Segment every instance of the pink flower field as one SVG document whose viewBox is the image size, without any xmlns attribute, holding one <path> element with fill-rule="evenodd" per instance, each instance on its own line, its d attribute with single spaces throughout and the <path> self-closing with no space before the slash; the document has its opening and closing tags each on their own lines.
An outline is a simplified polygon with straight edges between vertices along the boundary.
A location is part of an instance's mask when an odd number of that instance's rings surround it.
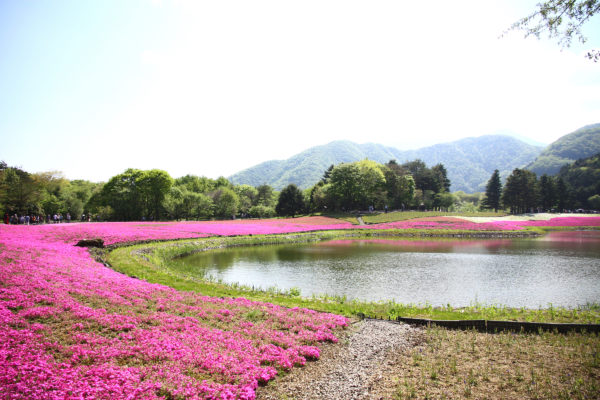
<svg viewBox="0 0 600 400">
<path fill-rule="evenodd" d="M 82 398 L 117 399 L 193 398 L 214 399 L 253 399 L 258 385 L 268 382 L 280 371 L 288 371 L 319 357 L 319 342 L 337 342 L 336 331 L 349 323 L 345 317 L 302 309 L 292 309 L 244 299 L 212 298 L 134 279 L 118 273 L 93 260 L 86 249 L 73 246 L 81 238 L 101 238 L 108 244 L 152 240 L 257 234 L 287 233 L 336 229 L 357 229 L 355 225 L 324 217 L 309 217 L 293 219 L 163 223 L 94 223 L 27 226 L 0 225 L 0 399 L 49 399 Z M 542 221 L 474 223 L 457 218 L 445 217 L 366 226 L 370 229 L 438 229 L 517 230 L 530 226 L 600 226 L 600 217 L 585 218 L 571 217 Z"/>
<path fill-rule="evenodd" d="M 505 231 L 522 230 L 528 227 L 596 227 L 600 226 L 600 217 L 561 217 L 553 218 L 547 221 L 542 220 L 534 221 L 505 221 L 501 220 L 489 222 L 478 223 L 455 217 L 431 217 L 427 218 L 420 218 L 380 224 L 368 225 L 369 229 L 437 229 L 458 230 L 481 231 Z"/>
<path fill-rule="evenodd" d="M 15 399 L 99 398 L 103 399 L 162 398 L 254 399 L 257 386 L 270 380 L 280 371 L 287 371 L 319 356 L 318 342 L 337 341 L 334 331 L 347 325 L 347 318 L 303 309 L 288 309 L 270 304 L 238 299 L 211 298 L 145 282 L 122 275 L 92 260 L 86 249 L 73 246 L 80 237 L 102 237 L 109 243 L 140 240 L 207 236 L 196 229 L 203 224 L 172 224 L 99 223 L 37 226 L 0 226 L 0 398 Z"/>
</svg>

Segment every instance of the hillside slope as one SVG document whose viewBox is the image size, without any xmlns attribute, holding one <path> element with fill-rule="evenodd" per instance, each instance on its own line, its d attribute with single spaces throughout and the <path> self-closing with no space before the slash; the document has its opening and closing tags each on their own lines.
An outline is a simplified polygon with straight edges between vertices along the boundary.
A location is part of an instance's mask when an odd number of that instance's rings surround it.
<svg viewBox="0 0 600 400">
<path fill-rule="evenodd" d="M 279 190 L 292 182 L 302 188 L 308 188 L 317 182 L 330 165 L 361 160 L 366 158 L 383 163 L 393 159 L 401 163 L 419 158 L 429 166 L 442 162 L 447 169 L 452 191 L 462 190 L 466 192 L 482 191 L 494 170 L 499 169 L 502 176 L 507 176 L 515 168 L 524 166 L 533 161 L 541 152 L 540 147 L 530 145 L 512 137 L 501 135 L 490 135 L 474 138 L 468 138 L 453 142 L 445 143 L 414 150 L 404 151 L 374 143 L 358 144 L 348 141 L 337 141 L 308 149 L 286 160 L 265 162 L 232 175 L 229 179 L 236 184 L 248 184 L 254 186 L 266 183 Z"/>
<path fill-rule="evenodd" d="M 538 175 L 546 174 L 553 175 L 557 174 L 562 166 L 573 163 L 576 160 L 592 156 L 600 152 L 600 123 L 585 126 L 571 133 L 561 137 L 546 148 L 542 152 L 533 163 L 529 164 L 526 168 L 534 172 Z"/>
</svg>

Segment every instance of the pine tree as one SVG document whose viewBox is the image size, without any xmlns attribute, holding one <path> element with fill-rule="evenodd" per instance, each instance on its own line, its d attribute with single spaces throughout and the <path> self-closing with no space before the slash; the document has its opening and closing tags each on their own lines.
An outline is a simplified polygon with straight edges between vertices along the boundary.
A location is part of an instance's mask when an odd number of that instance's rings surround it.
<svg viewBox="0 0 600 400">
<path fill-rule="evenodd" d="M 563 212 L 567 206 L 569 198 L 569 192 L 566 183 L 562 177 L 558 177 L 556 184 L 556 198 L 558 210 L 559 212 Z"/>
<path fill-rule="evenodd" d="M 530 212 L 537 204 L 537 192 L 536 188 L 537 184 L 537 178 L 534 172 L 523 169 L 516 168 L 507 179 L 501 198 L 502 203 L 511 210 L 511 213 L 516 214 Z"/>
<path fill-rule="evenodd" d="M 438 192 L 449 192 L 450 190 L 451 183 L 447 176 L 447 171 L 443 164 L 439 163 L 431 168 L 437 182 Z"/>
<path fill-rule="evenodd" d="M 333 170 L 335 165 L 331 164 L 326 171 L 325 171 L 321 180 L 319 183 L 325 184 L 329 183 L 330 177 L 331 177 L 331 173 Z"/>
<path fill-rule="evenodd" d="M 554 206 L 556 200 L 556 196 L 555 187 L 552 177 L 550 177 L 546 174 L 541 176 L 539 183 L 539 187 L 538 191 L 539 195 L 539 204 L 545 212 L 549 210 Z"/>
<path fill-rule="evenodd" d="M 499 175 L 499 171 L 496 169 L 487 183 L 486 188 L 485 197 L 482 202 L 483 207 L 489 209 L 493 209 L 496 213 L 500 207 L 500 203 L 502 191 L 502 186 Z"/>
</svg>

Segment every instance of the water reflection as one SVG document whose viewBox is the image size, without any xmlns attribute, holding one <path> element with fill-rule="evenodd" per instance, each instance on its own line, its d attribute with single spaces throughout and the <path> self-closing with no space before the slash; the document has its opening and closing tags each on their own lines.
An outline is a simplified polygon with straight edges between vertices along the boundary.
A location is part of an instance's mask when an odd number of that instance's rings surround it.
<svg viewBox="0 0 600 400">
<path fill-rule="evenodd" d="M 475 301 L 513 306 L 537 307 L 552 304 L 572 307 L 590 302 L 600 302 L 600 231 L 585 232 L 554 232 L 540 239 L 454 240 L 406 240 L 390 239 L 336 240 L 307 245 L 262 246 L 227 249 L 201 253 L 177 260 L 172 266 L 188 273 L 206 273 L 230 282 L 235 282 L 262 287 L 277 286 L 284 289 L 299 286 L 303 295 L 328 293 L 369 300 L 383 300 L 392 299 L 406 303 L 430 303 L 436 305 L 452 304 L 458 306 L 467 305 Z"/>
</svg>

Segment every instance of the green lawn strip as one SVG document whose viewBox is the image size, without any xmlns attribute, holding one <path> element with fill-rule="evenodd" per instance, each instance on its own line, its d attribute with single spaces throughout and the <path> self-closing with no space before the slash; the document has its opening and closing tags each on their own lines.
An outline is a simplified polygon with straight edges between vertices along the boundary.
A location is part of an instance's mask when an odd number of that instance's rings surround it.
<svg viewBox="0 0 600 400">
<path fill-rule="evenodd" d="M 357 230 L 329 231 L 287 234 L 204 238 L 148 243 L 116 248 L 96 255 L 110 264 L 112 268 L 127 275 L 172 287 L 178 290 L 198 292 L 206 296 L 225 297 L 244 297 L 252 300 L 269 302 L 288 307 L 301 307 L 353 317 L 361 313 L 371 317 L 386 318 L 407 317 L 437 319 L 472 319 L 505 320 L 568 323 L 600 323 L 600 305 L 593 304 L 577 309 L 568 309 L 550 306 L 546 308 L 534 309 L 515 308 L 493 305 L 475 304 L 469 307 L 456 308 L 449 305 L 445 307 L 436 307 L 426 304 L 402 304 L 391 301 L 371 302 L 356 300 L 349 300 L 344 297 L 327 295 L 308 297 L 299 296 L 297 290 L 284 290 L 273 288 L 262 290 L 238 284 L 226 284 L 206 279 L 202 276 L 183 273 L 170 266 L 169 260 L 196 252 L 225 247 L 284 244 L 320 241 L 330 239 L 382 237 L 433 237 L 477 236 L 483 232 L 463 231 L 419 230 L 385 231 Z M 484 232 L 489 235 L 536 234 L 530 231 L 502 232 Z"/>
<path fill-rule="evenodd" d="M 364 222 L 369 224 L 393 222 L 401 221 L 410 219 L 430 217 L 448 216 L 465 217 L 501 217 L 509 215 L 508 213 L 500 212 L 497 213 L 493 212 L 456 212 L 420 211 L 394 211 L 396 212 L 369 214 L 362 217 Z"/>
<path fill-rule="evenodd" d="M 353 224 L 354 225 L 359 225 L 357 218 L 358 214 L 354 213 L 344 212 L 317 212 L 306 215 L 309 216 L 320 216 L 332 218 L 342 220 Z"/>
</svg>

